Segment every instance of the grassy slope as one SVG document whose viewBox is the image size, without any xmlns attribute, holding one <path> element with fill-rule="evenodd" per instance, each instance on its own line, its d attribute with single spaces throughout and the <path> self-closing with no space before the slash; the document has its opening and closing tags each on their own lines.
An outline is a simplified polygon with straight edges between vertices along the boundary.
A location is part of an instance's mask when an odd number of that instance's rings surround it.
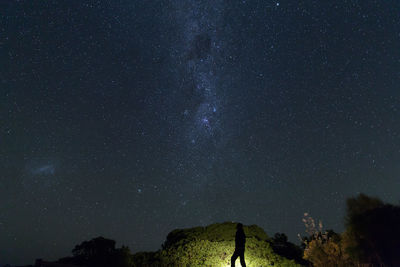
<svg viewBox="0 0 400 267">
<path fill-rule="evenodd" d="M 210 225 L 206 227 L 198 227 L 186 229 L 178 229 L 173 231 L 167 236 L 167 240 L 164 244 L 162 250 L 154 253 L 139 253 L 134 256 L 135 262 L 140 266 L 218 266 L 230 266 L 230 258 L 234 250 L 234 241 L 236 230 L 236 224 L 228 222 L 226 223 L 219 223 Z M 301 266 L 292 261 L 284 258 L 274 253 L 268 242 L 269 238 L 262 228 L 252 224 L 252 226 L 244 226 L 244 230 L 246 235 L 246 249 L 245 256 L 247 267 L 272 266 Z M 239 258 L 235 264 L 240 267 Z"/>
</svg>

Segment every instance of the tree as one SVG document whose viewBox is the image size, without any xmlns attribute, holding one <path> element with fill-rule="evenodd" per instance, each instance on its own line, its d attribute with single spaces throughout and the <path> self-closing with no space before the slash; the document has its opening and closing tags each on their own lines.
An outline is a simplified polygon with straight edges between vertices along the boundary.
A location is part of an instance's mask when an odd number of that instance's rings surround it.
<svg viewBox="0 0 400 267">
<path fill-rule="evenodd" d="M 97 237 L 89 241 L 85 241 L 75 247 L 72 251 L 73 257 L 69 257 L 65 258 L 59 260 L 60 263 L 67 263 L 74 264 L 97 267 L 107 267 L 111 266 L 118 267 L 133 267 L 133 257 L 130 252 L 129 248 L 127 246 L 123 246 L 117 249 L 115 247 L 115 241 L 101 237 Z"/>
<path fill-rule="evenodd" d="M 296 261 L 297 263 L 305 265 L 307 264 L 307 261 L 306 261 L 302 258 L 303 254 L 303 250 L 298 246 L 290 242 L 288 242 L 288 240 L 287 236 L 283 233 L 276 233 L 272 239 L 271 245 L 274 252 L 288 259 L 292 259 Z"/>
<path fill-rule="evenodd" d="M 354 198 L 348 198 L 347 203 L 346 230 L 343 236 L 345 246 L 347 251 L 353 259 L 361 263 L 368 263 L 392 266 L 400 266 L 400 257 L 398 250 L 400 247 L 400 207 L 388 204 L 384 204 L 381 200 L 361 194 Z"/>
<path fill-rule="evenodd" d="M 129 247 L 125 246 L 122 246 L 122 247 L 116 250 L 115 253 L 115 261 L 114 266 L 123 267 L 129 267 L 133 266 L 133 258 L 130 252 L 130 251 Z"/>
<path fill-rule="evenodd" d="M 323 226 L 321 221 L 318 222 L 318 229 L 314 220 L 307 212 L 304 215 L 303 221 L 306 227 L 306 231 L 310 236 L 302 239 L 304 246 L 304 254 L 303 258 L 311 262 L 313 266 L 320 267 L 329 267 L 354 266 L 349 256 L 345 251 L 343 246 L 341 242 L 341 236 L 333 231 L 334 230 L 323 231 Z"/>
<path fill-rule="evenodd" d="M 110 264 L 112 263 L 112 259 L 115 253 L 115 241 L 101 237 L 97 237 L 89 241 L 85 241 L 80 244 L 75 246 L 75 247 L 72 251 L 73 256 L 80 262 L 92 266 L 105 266 L 107 263 Z"/>
<path fill-rule="evenodd" d="M 353 218 L 362 214 L 369 210 L 375 209 L 383 206 L 384 205 L 382 201 L 378 198 L 370 197 L 364 194 L 359 194 L 357 197 L 353 198 L 348 198 L 346 203 L 347 205 L 347 214 L 345 218 L 346 224 L 347 227 L 351 222 Z"/>
</svg>

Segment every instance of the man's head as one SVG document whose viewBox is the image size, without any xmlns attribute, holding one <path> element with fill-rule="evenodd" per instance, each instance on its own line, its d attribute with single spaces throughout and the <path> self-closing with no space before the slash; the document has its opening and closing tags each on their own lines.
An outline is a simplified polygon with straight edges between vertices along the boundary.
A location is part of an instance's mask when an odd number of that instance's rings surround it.
<svg viewBox="0 0 400 267">
<path fill-rule="evenodd" d="M 243 224 L 242 223 L 238 223 L 237 225 L 237 229 L 243 229 Z"/>
</svg>

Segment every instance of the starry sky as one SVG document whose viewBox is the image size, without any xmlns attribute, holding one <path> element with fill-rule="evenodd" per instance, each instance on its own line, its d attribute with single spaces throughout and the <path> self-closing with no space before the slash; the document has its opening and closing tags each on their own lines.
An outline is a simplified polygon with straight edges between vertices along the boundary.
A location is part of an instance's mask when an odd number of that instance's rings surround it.
<svg viewBox="0 0 400 267">
<path fill-rule="evenodd" d="M 342 231 L 346 198 L 362 192 L 392 203 L 400 203 L 400 1 L 344 0 L 335 1 L 201 0 L 16 1 L 4 0 L 0 4 L 0 263 L 28 264 L 39 258 L 53 260 L 68 255 L 76 244 L 100 235 L 129 246 L 133 252 L 158 249 L 172 229 L 229 221 L 260 225 L 269 235 L 284 231 L 294 243 L 298 233 L 304 234 L 303 212 L 323 221 L 325 228 Z"/>
</svg>

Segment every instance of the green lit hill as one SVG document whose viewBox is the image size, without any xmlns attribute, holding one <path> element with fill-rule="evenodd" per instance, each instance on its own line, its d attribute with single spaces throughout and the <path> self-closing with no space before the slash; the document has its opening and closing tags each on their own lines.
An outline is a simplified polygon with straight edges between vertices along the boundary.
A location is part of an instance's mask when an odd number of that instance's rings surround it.
<svg viewBox="0 0 400 267">
<path fill-rule="evenodd" d="M 169 233 L 165 242 L 160 251 L 152 252 L 136 253 L 133 257 L 134 265 L 143 267 L 150 266 L 224 266 L 222 267 L 230 266 L 230 259 L 234 251 L 235 243 L 236 223 L 227 222 L 214 224 L 204 227 L 198 227 L 186 229 L 177 229 Z M 275 253 L 272 249 L 270 239 L 261 227 L 254 225 L 243 227 L 246 235 L 246 245 L 245 256 L 247 267 L 282 266 L 302 266 L 294 261 L 283 257 Z M 236 266 L 240 266 L 239 258 L 236 262 Z"/>
</svg>

